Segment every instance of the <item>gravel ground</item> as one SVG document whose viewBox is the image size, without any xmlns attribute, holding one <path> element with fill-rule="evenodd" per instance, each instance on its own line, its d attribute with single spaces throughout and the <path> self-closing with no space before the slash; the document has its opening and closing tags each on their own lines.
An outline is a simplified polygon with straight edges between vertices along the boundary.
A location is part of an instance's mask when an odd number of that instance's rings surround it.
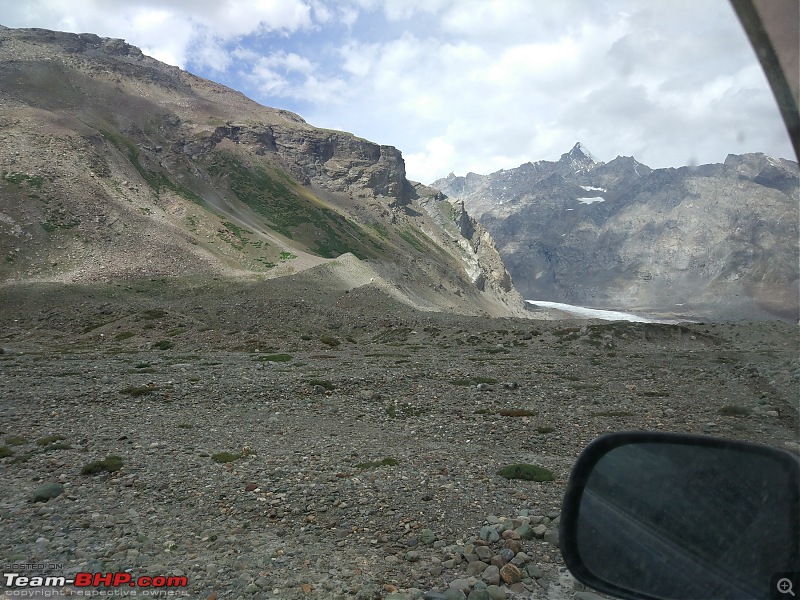
<svg viewBox="0 0 800 600">
<path fill-rule="evenodd" d="M 0 444 L 7 456 L 0 460 L 0 560 L 6 572 L 15 564 L 45 563 L 27 575 L 68 575 L 88 571 L 127 571 L 133 575 L 187 577 L 188 587 L 171 593 L 193 598 L 480 598 L 591 598 L 565 571 L 557 546 L 558 512 L 568 474 L 580 450 L 597 435 L 616 430 L 651 430 L 699 433 L 798 448 L 798 327 L 780 322 L 670 325 L 548 320 L 494 319 L 416 312 L 370 287 L 349 290 L 317 286 L 301 277 L 260 283 L 150 281 L 68 287 L 0 287 Z M 554 482 L 509 481 L 496 474 L 501 467 L 523 461 L 551 469 Z M 118 455 L 122 464 L 82 475 L 87 464 Z M 55 499 L 33 501 L 49 488 Z"/>
</svg>

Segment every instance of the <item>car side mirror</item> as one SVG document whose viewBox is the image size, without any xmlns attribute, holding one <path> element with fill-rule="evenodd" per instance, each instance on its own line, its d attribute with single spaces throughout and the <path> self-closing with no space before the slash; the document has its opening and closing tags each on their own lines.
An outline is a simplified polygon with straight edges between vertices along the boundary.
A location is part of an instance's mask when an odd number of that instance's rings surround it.
<svg viewBox="0 0 800 600">
<path fill-rule="evenodd" d="M 775 586 L 795 586 L 793 593 L 800 593 L 790 573 L 800 571 L 800 459 L 789 452 L 759 445 L 708 437 L 663 433 L 629 432 L 606 435 L 595 440 L 582 452 L 571 474 L 563 503 L 560 528 L 560 547 L 567 567 L 580 582 L 616 597 L 632 599 L 770 598 Z"/>
</svg>

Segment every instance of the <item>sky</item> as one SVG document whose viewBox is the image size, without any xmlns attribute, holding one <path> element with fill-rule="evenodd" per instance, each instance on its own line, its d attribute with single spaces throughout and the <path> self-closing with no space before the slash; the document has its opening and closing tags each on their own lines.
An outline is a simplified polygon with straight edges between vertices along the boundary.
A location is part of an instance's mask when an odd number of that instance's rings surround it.
<svg viewBox="0 0 800 600">
<path fill-rule="evenodd" d="M 125 0 L 0 0 L 0 24 L 9 27 L 35 27 L 125 39 L 150 56 L 241 91 L 263 105 L 292 110 L 314 126 L 342 130 L 402 150 L 409 179 L 429 183 L 448 174 L 488 173 L 539 160 L 556 160 L 579 140 L 601 162 L 628 155 L 654 168 L 723 162 L 728 153 L 763 152 L 771 156 L 794 159 L 789 139 L 758 61 L 726 0 Z"/>
</svg>

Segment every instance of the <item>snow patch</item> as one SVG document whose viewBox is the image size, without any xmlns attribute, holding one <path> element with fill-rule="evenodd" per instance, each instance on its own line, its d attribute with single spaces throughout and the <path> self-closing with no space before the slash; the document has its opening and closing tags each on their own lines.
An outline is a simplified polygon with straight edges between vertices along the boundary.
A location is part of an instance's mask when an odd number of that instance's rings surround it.
<svg viewBox="0 0 800 600">
<path fill-rule="evenodd" d="M 591 186 L 580 186 L 583 190 L 588 191 L 597 191 L 605 193 L 607 192 L 607 190 L 603 188 Z"/>
<path fill-rule="evenodd" d="M 545 301 L 525 300 L 526 303 L 536 306 L 546 308 L 551 308 L 563 311 L 579 317 L 605 320 L 637 322 L 646 323 L 659 323 L 676 324 L 682 321 L 663 319 L 656 319 L 644 317 L 631 313 L 617 311 L 594 309 L 562 303 Z"/>
<path fill-rule="evenodd" d="M 585 198 L 578 198 L 578 201 L 583 204 L 591 204 L 597 202 L 604 202 L 605 200 L 604 198 L 600 197 L 589 197 Z"/>
</svg>

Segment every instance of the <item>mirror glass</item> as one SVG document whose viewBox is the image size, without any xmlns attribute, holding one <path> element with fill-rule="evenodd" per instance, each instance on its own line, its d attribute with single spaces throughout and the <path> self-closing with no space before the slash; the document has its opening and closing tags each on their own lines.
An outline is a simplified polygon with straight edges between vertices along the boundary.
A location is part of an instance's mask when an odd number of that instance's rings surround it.
<svg viewBox="0 0 800 600">
<path fill-rule="evenodd" d="M 599 460 L 588 476 L 579 506 L 576 533 L 577 550 L 584 565 L 594 576 L 617 587 L 651 597 L 672 598 L 770 598 L 770 578 L 777 572 L 795 570 L 798 558 L 798 494 L 795 470 L 787 468 L 788 455 L 777 457 L 740 449 L 643 442 L 615 447 Z"/>
</svg>

